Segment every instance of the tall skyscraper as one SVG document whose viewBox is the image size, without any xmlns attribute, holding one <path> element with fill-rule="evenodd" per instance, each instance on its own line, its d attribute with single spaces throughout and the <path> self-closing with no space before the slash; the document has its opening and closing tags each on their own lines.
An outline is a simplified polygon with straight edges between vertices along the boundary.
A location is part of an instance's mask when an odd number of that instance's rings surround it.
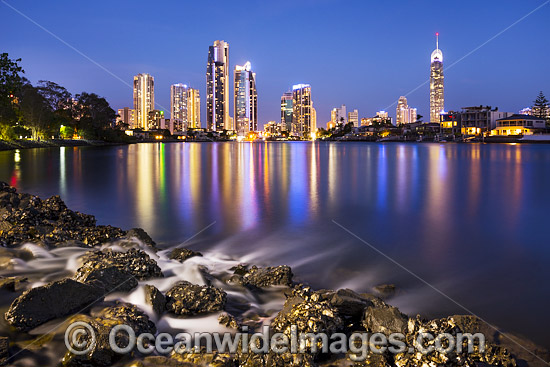
<svg viewBox="0 0 550 367">
<path fill-rule="evenodd" d="M 358 111 L 356 108 L 355 110 L 348 112 L 348 123 L 353 123 L 354 128 L 355 127 L 359 127 L 359 118 Z"/>
<path fill-rule="evenodd" d="M 175 132 L 183 132 L 187 130 L 188 110 L 188 103 L 187 99 L 188 93 L 188 86 L 184 84 L 179 83 L 171 85 L 171 123 Z"/>
<path fill-rule="evenodd" d="M 341 107 L 333 108 L 331 112 L 331 120 L 334 124 L 338 125 L 339 124 L 343 124 L 343 125 L 347 124 L 347 117 L 346 107 L 345 105 L 341 105 Z"/>
<path fill-rule="evenodd" d="M 398 126 L 403 124 L 407 124 L 416 122 L 417 118 L 417 109 L 409 107 L 407 101 L 407 97 L 401 96 L 398 101 L 396 112 L 396 123 Z"/>
<path fill-rule="evenodd" d="M 293 93 L 289 91 L 284 93 L 281 98 L 281 123 L 284 129 L 289 132 L 292 130 L 292 126 L 293 104 Z"/>
<path fill-rule="evenodd" d="M 153 110 L 155 105 L 154 98 L 154 79 L 150 74 L 142 73 L 144 74 L 139 74 L 134 77 L 133 93 L 135 116 L 135 128 L 140 128 L 146 130 L 151 128 L 148 123 L 149 119 L 149 112 Z"/>
<path fill-rule="evenodd" d="M 249 61 L 243 66 L 236 65 L 234 72 L 234 119 L 236 131 L 239 136 L 244 136 L 251 131 L 257 131 L 257 93 L 255 80 L 256 74 L 251 71 L 251 65 Z"/>
<path fill-rule="evenodd" d="M 293 86 L 293 105 L 292 128 L 292 135 L 306 139 L 310 138 L 313 128 L 313 105 L 311 93 L 311 86 L 308 84 L 299 84 Z"/>
<path fill-rule="evenodd" d="M 444 110 L 444 85 L 443 62 L 443 55 L 441 49 L 440 51 L 438 41 L 439 33 L 436 33 L 436 48 L 431 55 L 430 90 L 430 122 L 440 123 L 440 115 Z"/>
<path fill-rule="evenodd" d="M 215 131 L 230 130 L 234 130 L 229 113 L 229 55 L 228 57 L 229 46 L 227 42 L 217 40 L 209 49 L 206 75 L 207 81 L 207 129 Z"/>
<path fill-rule="evenodd" d="M 187 93 L 187 128 L 198 129 L 196 128 L 201 128 L 200 111 L 200 94 L 198 89 L 188 88 Z"/>
</svg>

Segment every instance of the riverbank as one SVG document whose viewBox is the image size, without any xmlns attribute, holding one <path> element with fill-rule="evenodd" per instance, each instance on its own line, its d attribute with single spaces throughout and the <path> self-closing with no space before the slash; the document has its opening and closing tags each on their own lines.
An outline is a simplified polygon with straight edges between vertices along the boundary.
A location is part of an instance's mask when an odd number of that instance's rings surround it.
<svg viewBox="0 0 550 367">
<path fill-rule="evenodd" d="M 270 325 L 272 331 L 291 336 L 291 326 L 296 325 L 298 332 L 307 332 L 351 335 L 355 333 L 402 333 L 407 344 L 412 343 L 420 332 L 457 334 L 483 332 L 486 338 L 485 352 L 481 353 L 478 345 L 472 354 L 452 352 L 448 354 L 435 352 L 427 355 L 415 353 L 367 353 L 367 361 L 355 362 L 354 366 L 412 366 L 427 363 L 452 366 L 478 364 L 508 366 L 523 365 L 542 366 L 550 357 L 547 351 L 524 339 L 503 334 L 474 316 L 454 316 L 431 320 L 406 315 L 390 305 L 395 288 L 385 285 L 359 293 L 346 289 L 317 291 L 297 282 L 289 266 L 256 267 L 225 255 L 202 253 L 180 246 L 163 250 L 140 228 L 125 230 L 115 227 L 97 225 L 93 216 L 71 211 L 58 196 L 44 200 L 30 194 L 20 193 L 5 183 L 0 183 L 0 297 L 6 317 L 0 324 L 0 357 L 11 366 L 56 366 L 62 360 L 66 366 L 252 366 L 349 366 L 357 352 L 257 354 L 243 351 L 232 353 L 170 353 L 166 355 L 149 356 L 132 353 L 123 356 L 112 351 L 105 338 L 99 338 L 88 353 L 78 355 L 68 352 L 63 340 L 65 331 L 74 321 L 86 322 L 99 335 L 104 335 L 113 325 L 127 324 L 137 333 L 146 332 L 156 335 L 162 332 L 259 332 L 263 325 Z"/>
<path fill-rule="evenodd" d="M 100 146 L 123 145 L 129 143 L 123 142 L 109 142 L 93 140 L 86 140 L 80 139 L 76 140 L 68 139 L 60 139 L 36 141 L 32 140 L 28 140 L 16 140 L 10 141 L 0 140 L 0 151 L 20 149 L 46 148 L 61 147 L 93 146 Z"/>
</svg>

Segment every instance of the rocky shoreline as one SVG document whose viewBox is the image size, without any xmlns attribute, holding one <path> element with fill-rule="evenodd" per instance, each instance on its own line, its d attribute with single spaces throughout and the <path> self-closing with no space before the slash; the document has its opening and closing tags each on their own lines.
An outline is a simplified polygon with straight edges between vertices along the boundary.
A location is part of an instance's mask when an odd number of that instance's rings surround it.
<svg viewBox="0 0 550 367">
<path fill-rule="evenodd" d="M 386 300 L 396 289 L 391 286 L 382 286 L 370 293 L 358 293 L 348 289 L 332 290 L 313 290 L 308 285 L 297 284 L 289 266 L 261 267 L 224 260 L 221 270 L 207 255 L 183 247 L 167 250 L 159 249 L 153 240 L 142 229 L 136 228 L 126 231 L 116 227 L 97 225 L 94 216 L 71 211 L 57 195 L 44 200 L 29 194 L 17 193 L 15 188 L 0 182 L 0 298 L 5 304 L 0 331 L 0 365 L 21 366 L 124 366 L 145 367 L 168 366 L 248 366 L 427 366 L 543 366 L 550 358 L 549 352 L 524 339 L 513 336 L 506 337 L 474 316 L 454 316 L 432 320 L 406 316 Z M 125 355 L 117 354 L 110 349 L 107 336 L 114 325 L 127 324 L 136 332 L 155 334 L 182 321 L 210 320 L 214 316 L 220 329 L 253 333 L 263 325 L 270 325 L 272 331 L 290 336 L 292 326 L 298 327 L 300 333 L 384 333 L 403 333 L 409 344 L 422 332 L 458 334 L 482 332 L 486 337 L 485 353 L 461 353 L 369 353 L 365 361 L 353 361 L 353 353 L 267 353 L 239 352 L 231 354 L 205 352 L 147 356 L 134 352 Z M 99 336 L 92 349 L 84 355 L 75 355 L 64 348 L 63 335 L 67 326 L 76 321 L 87 322 Z M 47 264 L 49 271 L 39 271 Z"/>
</svg>

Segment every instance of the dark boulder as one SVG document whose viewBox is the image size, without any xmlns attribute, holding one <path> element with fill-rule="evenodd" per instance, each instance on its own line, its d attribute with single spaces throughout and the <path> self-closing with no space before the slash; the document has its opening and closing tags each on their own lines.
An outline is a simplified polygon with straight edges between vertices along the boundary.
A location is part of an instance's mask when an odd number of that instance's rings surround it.
<svg viewBox="0 0 550 367">
<path fill-rule="evenodd" d="M 21 277 L 0 277 L 0 290 L 5 290 L 11 292 L 15 292 L 21 290 L 25 286 L 22 284 L 27 282 L 27 278 Z"/>
<path fill-rule="evenodd" d="M 9 357 L 9 341 L 7 337 L 0 337 L 0 366 L 2 366 L 7 365 Z"/>
<path fill-rule="evenodd" d="M 234 274 L 230 281 L 246 286 L 250 286 L 260 288 L 277 285 L 288 286 L 292 285 L 293 274 L 290 267 L 285 265 L 274 267 L 259 268 L 256 266 L 252 266 L 249 270 L 241 265 L 235 269 Z"/>
<path fill-rule="evenodd" d="M 192 257 L 199 256 L 203 256 L 202 253 L 194 251 L 189 249 L 183 248 L 175 248 L 177 249 L 173 249 L 170 253 L 169 258 L 175 260 L 182 262 Z"/>
<path fill-rule="evenodd" d="M 104 289 L 105 293 L 118 292 L 128 292 L 137 287 L 138 283 L 137 279 L 127 271 L 115 266 L 110 266 L 103 268 L 82 267 L 75 277 L 75 280 L 84 283 L 88 283 L 100 288 Z"/>
<path fill-rule="evenodd" d="M 135 238 L 144 244 L 152 248 L 156 249 L 156 244 L 152 238 L 148 235 L 146 231 L 141 228 L 132 228 L 126 233 L 125 238 L 131 240 Z"/>
<path fill-rule="evenodd" d="M 408 317 L 402 313 L 396 308 L 391 306 L 383 307 L 372 307 L 372 306 L 365 309 L 362 322 L 365 329 L 370 332 L 377 333 L 382 333 L 386 335 L 389 335 L 393 333 L 399 333 L 406 334 L 408 326 Z"/>
<path fill-rule="evenodd" d="M 120 304 L 120 305 L 105 308 L 97 312 L 92 312 L 91 316 L 83 315 L 79 315 L 72 318 L 69 323 L 83 322 L 89 325 L 92 329 L 96 338 L 95 342 L 88 353 L 81 355 L 75 355 L 70 352 L 66 353 L 63 359 L 62 364 L 69 367 L 87 367 L 92 366 L 102 367 L 111 366 L 124 356 L 117 354 L 110 349 L 109 339 L 109 335 L 113 327 L 123 324 L 132 328 L 136 336 L 145 333 L 155 334 L 156 330 L 154 323 L 150 321 L 146 314 L 133 305 L 127 304 Z M 123 331 L 116 335 L 116 343 L 121 347 L 128 345 L 128 334 Z"/>
<path fill-rule="evenodd" d="M 393 297 L 396 293 L 397 289 L 395 285 L 391 284 L 384 284 L 373 287 L 375 291 L 381 298 L 386 299 Z"/>
<path fill-rule="evenodd" d="M 166 294 L 166 307 L 168 311 L 180 315 L 192 315 L 215 312 L 223 310 L 226 302 L 227 294 L 222 290 L 212 286 L 201 286 L 185 281 L 181 281 L 172 287 Z"/>
<path fill-rule="evenodd" d="M 75 278 L 80 279 L 88 273 L 96 269 L 104 269 L 113 266 L 131 275 L 140 280 L 154 278 L 163 276 L 161 270 L 155 260 L 151 259 L 143 250 L 131 249 L 125 252 L 117 252 L 110 249 L 102 251 L 90 251 L 83 255 L 81 259 L 83 265 L 77 270 Z"/>
<path fill-rule="evenodd" d="M 361 319 L 364 309 L 375 304 L 370 299 L 349 289 L 341 289 L 336 291 L 328 290 L 316 291 L 320 295 L 320 299 L 326 301 L 337 310 L 338 314 L 343 317 L 349 317 L 355 319 Z"/>
<path fill-rule="evenodd" d="M 16 299 L 15 299 L 6 313 L 5 318 L 9 324 L 22 331 L 28 331 L 50 320 L 66 316 L 76 312 L 80 312 L 84 309 L 103 298 L 103 290 L 97 287 L 79 282 L 72 279 L 65 279 L 27 290 Z"/>
<path fill-rule="evenodd" d="M 149 285 L 145 285 L 145 299 L 146 303 L 150 305 L 155 313 L 160 316 L 162 315 L 166 308 L 166 300 L 164 296 L 155 286 Z"/>
</svg>

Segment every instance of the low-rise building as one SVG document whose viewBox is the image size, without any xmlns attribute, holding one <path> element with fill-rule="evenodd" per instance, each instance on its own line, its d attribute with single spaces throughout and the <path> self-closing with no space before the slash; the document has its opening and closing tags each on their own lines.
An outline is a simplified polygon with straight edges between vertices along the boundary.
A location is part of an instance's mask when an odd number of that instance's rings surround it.
<svg viewBox="0 0 550 367">
<path fill-rule="evenodd" d="M 498 111 L 498 108 L 492 108 L 489 106 L 477 106 L 475 107 L 464 107 L 460 113 L 461 127 L 462 134 L 467 135 L 482 135 L 496 128 L 496 121 L 514 114 L 510 112 L 502 112 Z"/>
<path fill-rule="evenodd" d="M 539 132 L 543 132 L 546 128 L 546 121 L 543 119 L 535 116 L 519 114 L 515 114 L 510 116 L 496 120 L 496 128 L 491 131 L 491 135 L 498 136 L 532 135 Z"/>
</svg>

